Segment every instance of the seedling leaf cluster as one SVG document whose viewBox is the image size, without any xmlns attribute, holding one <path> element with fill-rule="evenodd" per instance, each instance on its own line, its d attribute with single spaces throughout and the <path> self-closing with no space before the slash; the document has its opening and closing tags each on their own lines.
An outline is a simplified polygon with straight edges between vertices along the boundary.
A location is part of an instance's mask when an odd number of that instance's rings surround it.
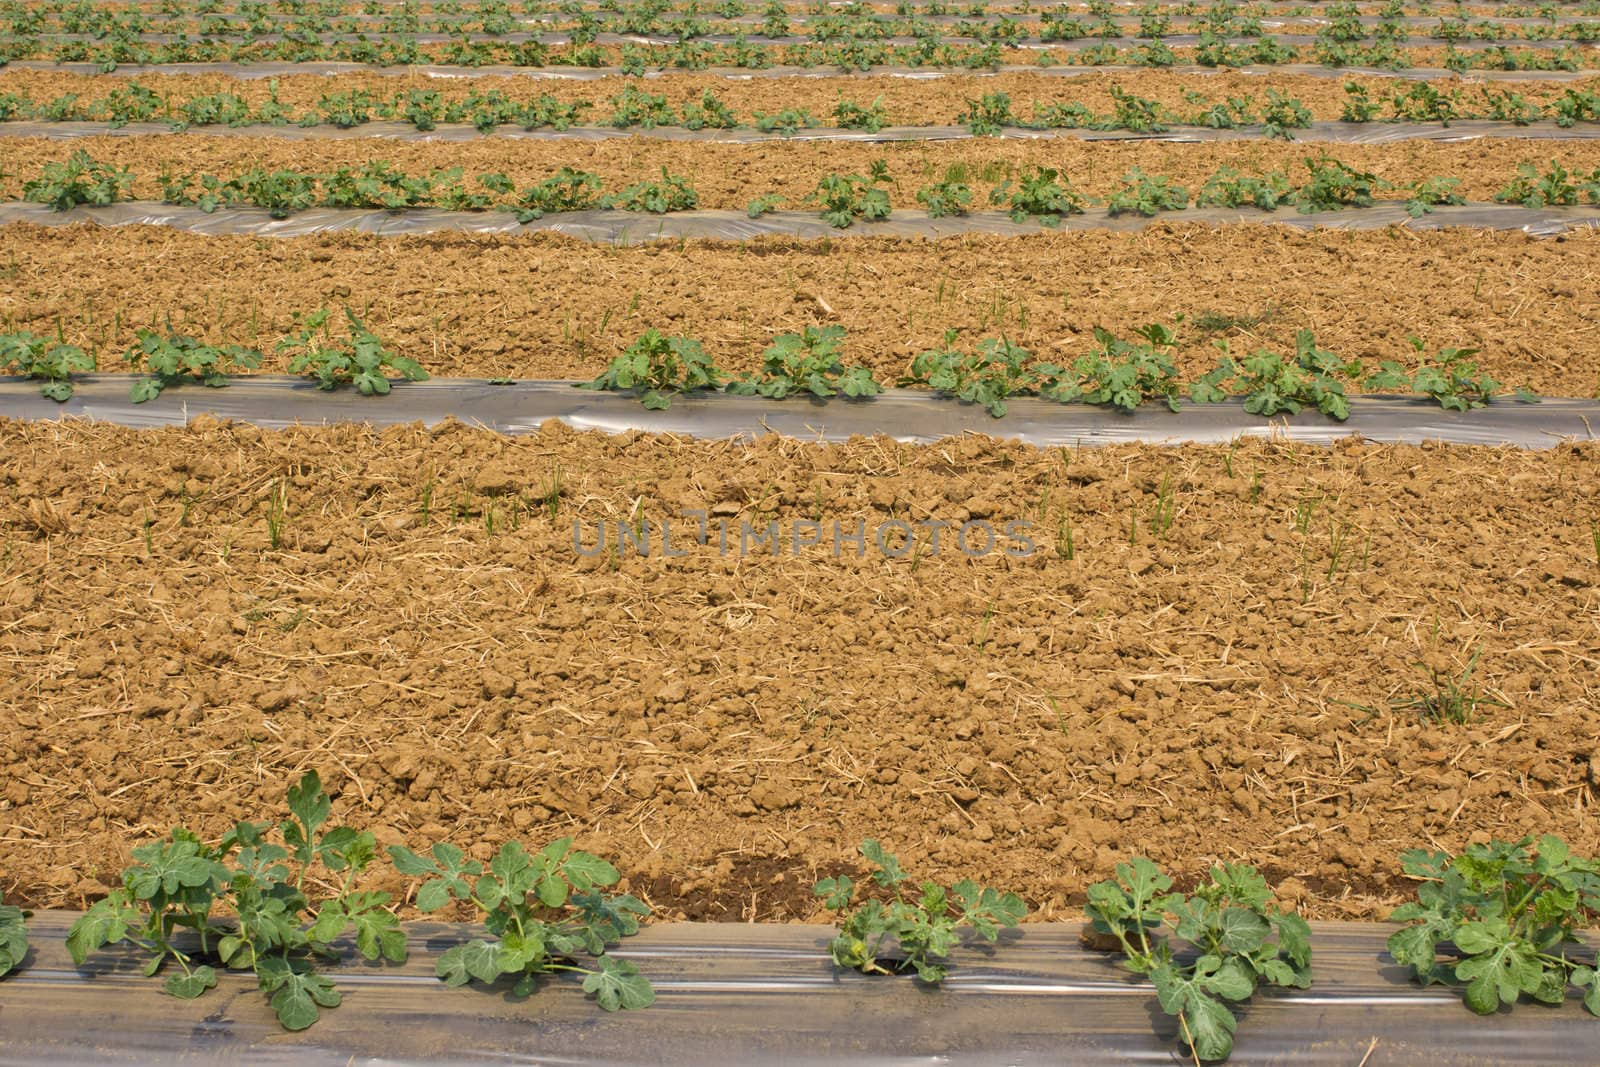
<svg viewBox="0 0 1600 1067">
<path fill-rule="evenodd" d="M 621 878 L 616 868 L 599 857 L 573 848 L 571 838 L 562 838 L 531 854 L 515 841 L 503 844 L 486 866 L 447 842 L 436 843 L 425 857 L 399 845 L 389 847 L 397 871 L 424 879 L 415 902 L 423 912 L 437 911 L 455 899 L 480 909 L 492 939 L 476 939 L 443 952 L 436 964 L 436 975 L 451 987 L 475 980 L 488 984 L 507 976 L 513 995 L 525 996 L 535 990 L 542 975 L 563 972 L 584 974 L 583 987 L 607 1011 L 648 1007 L 654 1000 L 654 990 L 631 962 L 609 956 L 607 947 L 636 932 L 650 909 L 631 895 L 604 892 Z M 591 967 L 576 962 L 581 955 L 591 959 Z"/>
<path fill-rule="evenodd" d="M 913 972 L 923 983 L 940 984 L 948 973 L 947 958 L 965 928 L 992 944 L 998 939 L 1000 929 L 1015 927 L 1027 911 L 1021 899 L 1013 893 L 1002 893 L 966 878 L 947 888 L 924 880 L 910 896 L 904 888 L 912 879 L 878 841 L 870 839 L 861 844 L 861 855 L 876 868 L 871 875 L 871 884 L 893 895 L 888 901 L 873 897 L 857 902 L 857 884 L 847 876 L 825 878 L 814 885 L 814 893 L 828 909 L 839 914 L 839 931 L 828 946 L 835 965 L 871 974 Z"/>
<path fill-rule="evenodd" d="M 1262 983 L 1301 990 L 1311 985 L 1310 927 L 1303 918 L 1275 906 L 1268 885 L 1254 868 L 1244 864 L 1221 864 L 1189 895 L 1172 891 L 1173 880 L 1144 856 L 1116 866 L 1115 878 L 1088 886 L 1087 912 L 1094 934 L 1114 939 L 1128 969 L 1153 981 L 1163 1011 L 1178 1018 L 1183 1039 L 1199 1060 L 1224 1060 L 1231 1054 L 1237 1019 L 1230 1005 L 1248 1000 Z M 1198 955 L 1174 951 L 1173 938 L 1186 942 Z"/>
</svg>

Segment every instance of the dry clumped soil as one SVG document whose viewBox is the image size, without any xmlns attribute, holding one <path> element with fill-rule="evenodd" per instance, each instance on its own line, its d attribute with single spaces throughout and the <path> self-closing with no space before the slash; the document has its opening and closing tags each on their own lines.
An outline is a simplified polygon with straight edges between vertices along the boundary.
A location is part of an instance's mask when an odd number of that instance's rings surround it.
<svg viewBox="0 0 1600 1067">
<path fill-rule="evenodd" d="M 1041 918 L 1066 916 L 1117 861 L 1139 851 L 1191 877 L 1210 860 L 1249 860 L 1312 916 L 1380 918 L 1406 889 L 1395 860 L 1401 849 L 1552 831 L 1592 854 L 1600 773 L 1600 574 L 1590 532 L 1600 513 L 1595 444 L 1541 451 L 1341 445 L 1330 451 L 1262 441 L 1219 447 L 1040 450 L 971 435 L 921 447 L 872 438 L 825 446 L 768 437 L 752 444 L 573 432 L 553 422 L 531 438 L 508 439 L 462 426 L 265 430 L 204 420 L 185 430 L 132 431 L 83 422 L 0 424 L 0 746 L 9 756 L 0 805 L 0 891 L 23 904 L 76 906 L 104 891 L 135 845 L 182 820 L 211 835 L 240 819 L 278 816 L 287 780 L 313 766 L 337 793 L 336 814 L 413 847 L 445 837 L 480 855 L 512 835 L 533 843 L 565 833 L 614 860 L 667 918 L 797 920 L 819 917 L 808 890 L 817 875 L 855 869 L 854 845 L 876 835 L 919 872 L 1019 890 Z M 1036 551 L 1024 556 L 919 550 L 897 559 L 823 548 L 744 557 L 696 544 L 689 507 L 730 523 L 987 522 L 1029 521 Z M 1419 695 L 1429 667 L 1458 673 L 1478 648 L 1485 703 L 1467 726 L 1434 723 L 1391 705 Z M 670 523 L 676 556 L 575 552 L 594 545 L 596 523 Z M 266 518 L 283 501 L 277 548 Z"/>
</svg>

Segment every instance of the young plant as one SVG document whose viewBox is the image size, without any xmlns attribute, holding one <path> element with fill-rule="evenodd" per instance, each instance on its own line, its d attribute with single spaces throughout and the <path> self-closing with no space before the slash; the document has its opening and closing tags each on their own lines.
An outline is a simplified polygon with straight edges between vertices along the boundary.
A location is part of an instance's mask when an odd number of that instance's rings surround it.
<svg viewBox="0 0 1600 1067">
<path fill-rule="evenodd" d="M 1266 137 L 1287 140 L 1293 140 L 1290 130 L 1309 127 L 1312 121 L 1312 113 L 1299 99 L 1282 95 L 1277 90 L 1268 88 L 1267 99 L 1262 109 L 1263 121 L 1263 131 Z"/>
<path fill-rule="evenodd" d="M 202 175 L 202 185 L 205 191 L 197 202 L 202 211 L 209 213 L 221 205 L 245 203 L 266 209 L 272 218 L 281 219 L 292 213 L 312 207 L 318 203 L 317 176 L 286 170 L 268 172 L 260 168 L 254 168 L 224 182 L 212 175 Z"/>
<path fill-rule="evenodd" d="M 0 978 L 20 965 L 28 951 L 28 928 L 26 922 L 31 913 L 11 905 L 0 905 Z"/>
<path fill-rule="evenodd" d="M 579 388 L 608 391 L 638 389 L 642 404 L 647 409 L 664 410 L 670 407 L 671 395 L 699 389 L 719 389 L 723 383 L 722 374 L 696 340 L 680 336 L 665 336 L 653 328 L 648 330 L 612 361 L 606 372 L 591 382 L 578 384 Z"/>
<path fill-rule="evenodd" d="M 1493 197 L 1496 202 L 1515 203 L 1534 209 L 1550 206 L 1571 206 L 1579 203 L 1580 193 L 1585 193 L 1591 203 L 1600 203 L 1600 169 L 1586 180 L 1582 175 L 1574 175 L 1556 161 L 1552 160 L 1547 171 L 1541 174 L 1534 164 L 1525 163 L 1518 165 L 1518 177 Z"/>
<path fill-rule="evenodd" d="M 1009 178 L 990 191 L 990 204 L 1007 208 L 1013 221 L 1020 222 L 1033 217 L 1046 226 L 1057 226 L 1063 216 L 1084 213 L 1084 199 L 1067 184 L 1056 182 L 1058 173 L 1055 169 L 1034 167 L 1021 174 L 1014 190 Z"/>
<path fill-rule="evenodd" d="M 976 136 L 993 136 L 999 134 L 1004 127 L 1018 124 L 1011 111 L 1010 98 L 1005 92 L 987 94 L 976 100 L 966 98 L 967 108 L 957 120 Z"/>
<path fill-rule="evenodd" d="M 697 100 L 692 100 L 683 105 L 681 125 L 688 130 L 712 129 L 732 129 L 738 125 L 737 116 L 709 89 L 705 89 Z"/>
<path fill-rule="evenodd" d="M 291 374 L 301 374 L 316 379 L 320 389 L 330 391 L 342 384 L 353 384 L 362 395 L 387 395 L 392 387 L 385 371 L 396 371 L 407 381 L 424 381 L 429 377 L 418 362 L 389 350 L 349 309 L 344 308 L 349 332 L 347 338 L 335 339 L 328 326 L 329 312 L 325 308 L 304 317 L 295 316 L 302 328 L 278 342 L 278 352 L 294 353 L 288 367 Z"/>
<path fill-rule="evenodd" d="M 868 106 L 864 107 L 849 100 L 841 99 L 834 109 L 834 118 L 841 129 L 856 129 L 875 134 L 889 123 L 882 105 L 881 95 Z"/>
<path fill-rule="evenodd" d="M 752 200 L 747 206 L 747 216 L 753 219 L 759 218 L 773 211 L 782 203 L 784 198 L 779 194 L 764 194 Z"/>
<path fill-rule="evenodd" d="M 1243 864 L 1223 864 L 1212 868 L 1208 880 L 1197 886 L 1192 896 L 1170 892 L 1174 882 L 1147 858 L 1137 856 L 1129 863 L 1118 863 L 1115 878 L 1088 886 L 1086 909 L 1094 935 L 1114 939 L 1131 971 L 1151 978 L 1163 1011 L 1178 1017 L 1184 1040 L 1197 1060 L 1224 1060 L 1231 1054 L 1237 1021 L 1227 1002 L 1245 1002 L 1261 983 L 1301 989 L 1311 986 L 1310 928 L 1302 917 L 1273 905 L 1267 884 L 1254 868 Z M 1190 962 L 1173 952 L 1171 937 L 1190 943 L 1200 954 Z"/>
<path fill-rule="evenodd" d="M 844 367 L 841 356 L 841 347 L 845 334 L 843 326 L 829 325 L 821 328 L 806 326 L 802 333 L 780 334 L 763 354 L 763 370 L 757 375 L 745 375 L 727 385 L 727 391 L 736 395 L 758 395 L 773 399 L 782 399 L 794 393 L 805 392 L 822 399 L 839 394 L 854 398 L 877 395 L 883 389 L 865 367 Z"/>
<path fill-rule="evenodd" d="M 14 372 L 43 382 L 40 389 L 42 396 L 63 403 L 71 397 L 73 389 L 71 375 L 76 372 L 92 372 L 96 366 L 95 357 L 82 349 L 25 331 L 0 335 L 0 371 Z"/>
<path fill-rule="evenodd" d="M 1331 157 L 1325 151 L 1318 157 L 1304 157 L 1304 163 L 1310 173 L 1309 180 L 1294 193 L 1294 201 L 1300 214 L 1309 214 L 1352 207 L 1368 207 L 1374 203 L 1374 193 L 1389 187 L 1388 183 L 1371 173 L 1358 171 Z"/>
<path fill-rule="evenodd" d="M 754 112 L 756 130 L 763 132 L 776 132 L 785 137 L 792 137 L 801 128 L 811 128 L 816 126 L 817 122 L 808 112 L 792 108 L 788 108 L 773 114 Z"/>
<path fill-rule="evenodd" d="M 625 187 L 620 193 L 604 197 L 600 203 L 603 208 L 663 214 L 667 212 L 693 210 L 698 204 L 697 193 L 684 176 L 670 174 L 664 165 L 661 170 L 662 182 L 641 182 Z"/>
<path fill-rule="evenodd" d="M 1211 175 L 1195 197 L 1196 207 L 1215 207 L 1234 208 L 1250 206 L 1267 211 L 1272 211 L 1293 200 L 1294 190 L 1287 177 L 1282 171 L 1272 170 L 1259 177 L 1242 174 L 1233 167 L 1224 165 Z"/>
<path fill-rule="evenodd" d="M 23 183 L 22 198 L 26 201 L 46 204 L 54 211 L 66 211 L 78 205 L 104 206 L 125 198 L 134 178 L 130 171 L 94 160 L 82 149 L 73 152 L 66 162 L 52 162 L 44 165 L 39 177 Z"/>
<path fill-rule="evenodd" d="M 186 378 L 197 380 L 207 387 L 223 387 L 227 385 L 229 372 L 241 369 L 256 370 L 261 364 L 262 352 L 237 345 L 208 345 L 183 335 L 164 335 L 150 329 L 137 330 L 138 344 L 126 352 L 124 357 L 133 373 L 148 373 L 150 377 L 134 381 L 129 398 L 135 403 L 142 403 L 158 397 L 163 389 Z"/>
<path fill-rule="evenodd" d="M 1441 205 L 1460 205 L 1465 203 L 1464 197 L 1457 191 L 1462 181 L 1457 177 L 1435 176 L 1419 180 L 1407 187 L 1411 195 L 1406 202 L 1407 213 L 1415 219 L 1432 212 L 1433 207 Z"/>
<path fill-rule="evenodd" d="M 1187 189 L 1181 186 L 1172 185 L 1169 178 L 1162 176 L 1148 176 L 1137 165 L 1126 173 L 1119 188 L 1107 201 L 1108 212 L 1112 217 L 1131 212 L 1150 217 L 1161 211 L 1180 210 L 1188 206 L 1189 198 Z"/>
<path fill-rule="evenodd" d="M 930 218 L 938 218 L 966 215 L 972 198 L 971 188 L 964 182 L 946 180 L 941 182 L 930 184 L 918 190 L 915 198 L 926 210 Z"/>
<path fill-rule="evenodd" d="M 1032 358 L 1028 352 L 1003 338 L 980 339 L 975 352 L 962 352 L 954 347 L 956 332 L 952 329 L 945 334 L 945 348 L 922 352 L 913 359 L 910 376 L 902 384 L 921 384 L 966 402 L 980 404 L 995 418 L 1003 417 L 1007 411 L 1006 399 L 1012 395 L 1034 391 L 1024 365 Z"/>
<path fill-rule="evenodd" d="M 824 177 L 806 202 L 820 204 L 822 218 L 837 228 L 848 228 L 858 219 L 873 221 L 889 218 L 891 208 L 887 190 L 878 188 L 878 184 L 887 179 L 876 173 L 870 177 L 854 174 L 845 175 L 833 174 Z"/>
<path fill-rule="evenodd" d="M 1339 422 L 1349 418 L 1349 403 L 1344 380 L 1359 375 L 1362 369 L 1360 362 L 1348 362 L 1316 346 L 1312 330 L 1297 331 L 1295 355 L 1288 358 L 1266 349 L 1259 349 L 1238 361 L 1236 384 L 1245 397 L 1244 406 L 1247 413 L 1270 417 L 1279 413 L 1296 414 L 1308 406 Z M 1224 352 L 1222 366 L 1232 366 L 1225 342 L 1218 342 Z"/>
<path fill-rule="evenodd" d="M 1109 404 L 1121 412 L 1131 413 L 1146 399 L 1161 399 L 1173 411 L 1179 410 L 1180 404 L 1177 370 L 1171 354 L 1177 343 L 1176 333 L 1162 324 L 1150 324 L 1135 330 L 1138 341 L 1122 340 L 1099 326 L 1093 332 L 1100 349 L 1077 359 L 1072 368 L 1077 379 L 1060 378 L 1040 388 L 1043 395 L 1065 402 L 1079 399 L 1092 404 Z"/>
<path fill-rule="evenodd" d="M 597 194 L 602 182 L 597 174 L 585 171 L 576 171 L 564 165 L 556 174 L 535 185 L 521 191 L 514 203 L 504 206 L 504 210 L 512 212 L 520 223 L 526 223 L 543 217 L 545 213 L 586 210 L 596 206 Z"/>
<path fill-rule="evenodd" d="M 451 988 L 475 980 L 490 984 L 505 976 L 513 977 L 512 995 L 525 996 L 534 991 L 541 975 L 565 972 L 584 975 L 583 991 L 594 994 L 600 1007 L 608 1011 L 645 1008 L 654 1002 L 654 990 L 632 963 L 610 957 L 607 947 L 639 931 L 640 917 L 649 915 L 649 908 L 631 895 L 608 895 L 604 890 L 620 881 L 619 871 L 601 858 L 572 848 L 572 838 L 561 838 L 532 855 L 516 842 L 504 843 L 488 865 L 467 858 L 459 848 L 444 842 L 433 845 L 427 858 L 399 845 L 388 850 L 398 872 L 424 879 L 415 899 L 422 912 L 438 911 L 454 899 L 480 908 L 491 939 L 476 939 L 445 951 L 436 962 L 436 975 Z M 580 953 L 592 958 L 593 967 L 577 963 Z"/>
<path fill-rule="evenodd" d="M 1573 855 L 1562 839 L 1545 834 L 1532 849 L 1533 838 L 1470 845 L 1457 857 L 1442 851 L 1409 850 L 1400 857 L 1405 874 L 1419 882 L 1416 901 L 1402 905 L 1390 920 L 1408 924 L 1388 938 L 1389 953 L 1425 986 L 1437 982 L 1462 986 L 1464 1003 L 1478 1015 L 1515 1005 L 1524 994 L 1543 1004 L 1560 1005 L 1570 984 L 1582 992 L 1585 1009 L 1600 1016 L 1600 974 L 1593 962 L 1580 962 L 1569 955 L 1570 947 L 1582 945 L 1574 930 L 1592 926 L 1600 911 L 1600 863 Z"/>
<path fill-rule="evenodd" d="M 1027 909 L 1016 893 L 1002 893 L 965 878 L 947 889 L 932 882 L 920 883 L 920 895 L 908 900 L 901 887 L 911 880 L 892 854 L 886 853 L 879 842 L 869 839 L 861 844 L 860 853 L 877 868 L 871 875 L 873 884 L 894 894 L 891 902 L 871 898 L 855 904 L 855 883 L 847 875 L 817 881 L 813 891 L 828 909 L 840 914 L 837 933 L 828 946 L 835 965 L 869 974 L 893 974 L 913 971 L 922 982 L 937 984 L 947 976 L 946 958 L 960 940 L 959 930 L 965 926 L 990 943 L 997 942 L 999 929 L 1016 927 Z"/>
<path fill-rule="evenodd" d="M 134 863 L 123 872 L 122 884 L 73 923 L 66 944 L 75 963 L 81 965 L 92 951 L 124 940 L 149 953 L 147 977 L 169 964 L 176 969 L 164 983 L 165 992 L 183 999 L 197 998 L 217 984 L 216 966 L 253 971 L 283 1027 L 301 1031 L 318 1020 L 321 1008 L 336 1007 L 342 998 L 331 980 L 313 970 L 316 957 L 333 957 L 332 943 L 353 926 L 357 950 L 367 961 L 406 959 L 405 936 L 391 910 L 388 893 L 352 890 L 353 881 L 377 856 L 373 834 L 341 826 L 321 832 L 332 807 L 315 771 L 309 771 L 288 792 L 289 819 L 277 826 L 281 843 L 269 841 L 271 823 L 240 822 L 213 846 L 179 826 L 163 840 L 133 848 Z M 307 890 L 307 875 L 314 887 L 331 878 L 338 892 L 314 902 Z M 219 906 L 236 917 L 229 922 L 213 915 Z M 194 941 L 177 941 L 177 932 L 186 930 Z"/>
<path fill-rule="evenodd" d="M 638 127 L 647 130 L 654 129 L 658 126 L 673 125 L 676 117 L 665 95 L 644 92 L 630 84 L 625 86 L 621 94 L 611 98 L 614 110 L 608 121 L 609 125 L 616 128 Z"/>
<path fill-rule="evenodd" d="M 1412 336 L 1408 339 L 1419 356 L 1425 360 L 1414 374 L 1408 374 L 1399 363 L 1383 360 L 1378 371 L 1368 378 L 1366 384 L 1370 389 L 1407 389 L 1434 399 L 1444 410 L 1467 411 L 1488 406 L 1502 384 L 1480 369 L 1472 358 L 1481 350 L 1474 348 L 1443 348 L 1431 362 L 1425 359 L 1426 346 L 1420 338 Z"/>
</svg>

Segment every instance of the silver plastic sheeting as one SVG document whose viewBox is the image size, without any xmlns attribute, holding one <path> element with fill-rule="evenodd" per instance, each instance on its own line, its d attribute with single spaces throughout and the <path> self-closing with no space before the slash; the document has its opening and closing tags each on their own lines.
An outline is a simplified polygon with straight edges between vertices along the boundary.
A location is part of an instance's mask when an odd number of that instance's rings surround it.
<svg viewBox="0 0 1600 1067">
<path fill-rule="evenodd" d="M 346 944 L 339 962 L 321 967 L 336 982 L 344 1000 L 303 1033 L 283 1032 L 250 976 L 222 972 L 218 988 L 193 1002 L 161 994 L 161 978 L 143 978 L 134 952 L 112 947 L 76 968 L 63 947 L 72 913 L 35 915 L 31 951 L 20 972 L 0 983 L 0 1065 L 178 1062 L 272 1065 L 581 1063 L 597 1067 L 863 1064 L 868 1067 L 1185 1063 L 1175 1020 L 1160 1011 L 1152 986 L 1121 969 L 1115 957 L 1082 948 L 1075 923 L 1032 924 L 1003 934 L 998 947 L 967 943 L 954 949 L 950 977 L 937 989 L 903 978 L 840 973 L 824 951 L 832 928 L 813 925 L 662 924 L 648 927 L 615 951 L 652 980 L 658 999 L 648 1010 L 602 1013 L 572 977 L 552 978 L 528 997 L 512 996 L 507 983 L 449 989 L 432 974 L 438 954 L 482 930 L 436 923 L 407 923 L 412 953 L 405 965 L 363 965 Z M 1288 1064 L 1304 1067 L 1394 1067 L 1424 1063 L 1446 1067 L 1536 1064 L 1552 1067 L 1594 1063 L 1595 1022 L 1574 998 L 1556 1009 L 1529 1004 L 1485 1017 L 1474 1016 L 1449 989 L 1416 985 L 1385 951 L 1388 927 L 1350 923 L 1312 923 L 1314 985 L 1307 991 L 1261 991 L 1239 1009 L 1233 1067 Z"/>
<path fill-rule="evenodd" d="M 92 122 L 0 122 L 0 136 L 69 140 L 102 136 L 146 136 L 179 133 L 301 141 L 334 141 L 377 138 L 406 142 L 464 142 L 488 136 L 530 141 L 599 141 L 636 137 L 677 142 L 745 144 L 791 141 L 878 143 L 967 140 L 975 136 L 963 126 L 890 126 L 874 132 L 823 127 L 803 129 L 790 136 L 747 128 L 721 129 L 574 127 L 563 131 L 501 126 L 488 135 L 467 124 L 442 124 L 430 131 L 419 130 L 408 122 L 376 121 L 354 127 L 273 125 L 175 127 L 164 123 L 130 123 L 118 126 Z M 1550 121 L 1523 125 L 1481 120 L 1460 120 L 1450 123 L 1372 122 L 1366 123 L 1316 122 L 1307 128 L 1288 131 L 1293 141 L 1317 143 L 1384 144 L 1406 141 L 1461 142 L 1487 138 L 1561 141 L 1600 139 L 1600 123 L 1587 122 L 1565 129 Z M 1230 129 L 1175 125 L 1162 133 L 1119 130 L 1006 128 L 997 135 L 1002 138 L 1038 140 L 1067 139 L 1088 141 L 1133 140 L 1181 143 L 1260 141 L 1267 139 L 1260 126 Z"/>
<path fill-rule="evenodd" d="M 741 241 L 766 236 L 813 238 L 855 236 L 926 238 L 979 234 L 1011 236 L 1047 232 L 1041 223 L 988 210 L 954 218 L 930 218 L 924 211 L 896 210 L 892 218 L 836 229 L 815 213 L 773 212 L 755 220 L 740 212 L 704 210 L 653 215 L 611 209 L 554 213 L 522 225 L 507 211 L 457 212 L 428 208 L 385 210 L 316 208 L 276 220 L 261 208 L 224 208 L 208 214 L 195 207 L 129 202 L 57 212 L 42 204 L 0 203 L 0 225 L 17 221 L 56 227 L 84 223 L 109 226 L 152 225 L 197 233 L 292 237 L 331 232 L 409 235 L 452 231 L 497 234 L 548 232 L 604 243 L 628 245 L 660 240 L 712 239 Z M 1153 217 L 1130 215 L 1109 216 L 1103 209 L 1063 218 L 1058 229 L 1136 232 L 1154 224 L 1279 224 L 1303 230 L 1322 228 L 1365 230 L 1403 224 L 1413 229 L 1468 228 L 1519 231 L 1535 236 L 1555 236 L 1600 225 L 1600 208 L 1578 207 L 1530 209 L 1515 205 L 1477 204 L 1439 207 L 1419 218 L 1410 218 L 1402 202 L 1384 202 L 1371 207 L 1304 215 L 1288 210 L 1197 208 L 1165 212 Z"/>
<path fill-rule="evenodd" d="M 1441 442 L 1541 449 L 1572 440 L 1593 440 L 1600 431 L 1600 401 L 1548 399 L 1536 404 L 1505 400 L 1471 413 L 1449 412 L 1422 398 L 1360 397 L 1352 401 L 1349 421 L 1337 423 L 1313 411 L 1267 419 L 1244 413 L 1241 402 L 1185 406 L 1176 414 L 1154 404 L 1129 415 L 1087 404 L 1060 404 L 1035 398 L 1012 399 L 1006 417 L 994 419 L 983 408 L 915 390 L 891 389 L 871 400 L 784 400 L 702 393 L 676 397 L 667 411 L 648 411 L 632 396 L 576 389 L 568 382 L 530 381 L 505 386 L 461 378 L 396 384 L 388 397 L 362 397 L 352 389 L 322 392 L 310 381 L 276 376 L 243 377 L 222 390 L 189 385 L 168 388 L 154 401 L 135 405 L 128 398 L 129 376 L 92 376 L 76 381 L 73 397 L 63 405 L 39 396 L 36 382 L 0 378 L 0 417 L 23 419 L 84 418 L 137 428 L 179 427 L 201 415 L 275 428 L 358 422 L 377 427 L 417 423 L 433 426 L 449 418 L 510 435 L 532 433 L 552 418 L 578 429 L 620 433 L 637 431 L 716 439 L 751 439 L 770 433 L 814 441 L 841 441 L 857 435 L 882 435 L 908 442 L 927 442 L 970 432 L 1041 446 L 1146 443 L 1169 445 L 1228 442 L 1240 437 L 1270 437 L 1323 445 L 1351 436 L 1387 443 Z"/>
<path fill-rule="evenodd" d="M 574 42 L 569 32 L 515 32 L 501 35 L 421 33 L 411 34 L 325 34 L 319 40 L 329 43 L 372 42 L 408 42 L 423 46 L 462 42 L 511 45 L 533 43 L 560 47 Z M 1170 47 L 1197 47 L 1205 40 L 1199 33 L 1171 33 L 1157 40 L 1132 36 L 1092 37 L 1044 42 L 1039 38 L 1014 38 L 1003 43 L 1006 47 L 1046 48 L 1070 52 L 1086 51 L 1106 45 L 1121 49 L 1160 44 Z M 1463 53 L 1506 47 L 1531 50 L 1592 49 L 1600 45 L 1554 38 L 1498 41 L 1460 40 L 1453 47 Z M 689 39 L 698 44 L 727 45 L 741 40 L 753 45 L 786 46 L 834 43 L 797 35 L 771 36 L 760 34 L 743 35 L 708 33 Z M 636 45 L 668 47 L 681 43 L 677 34 L 598 32 L 591 42 L 600 45 Z M 130 34 L 128 40 L 154 45 L 182 40 L 203 43 L 218 38 L 214 35 L 189 36 L 165 33 Z M 40 34 L 29 39 L 46 43 L 94 43 L 101 40 L 91 34 Z M 1271 40 L 1284 46 L 1311 47 L 1320 41 L 1314 34 L 1273 34 Z M 870 38 L 869 44 L 888 46 L 915 46 L 924 39 L 909 34 Z M 980 43 L 976 37 L 958 35 L 940 36 L 940 44 L 971 45 Z M 1242 45 L 1254 43 L 1258 38 L 1236 34 L 1212 38 L 1223 43 Z M 267 34 L 248 38 L 253 42 L 272 43 L 286 39 L 280 34 Z M 1405 42 L 1409 46 L 1432 46 L 1437 43 L 1426 38 Z M 1373 44 L 1376 38 L 1366 37 L 1344 42 L 1350 44 Z"/>
<path fill-rule="evenodd" d="M 275 78 L 299 74 L 324 75 L 355 73 L 396 76 L 418 75 L 439 78 L 525 77 L 537 80 L 590 81 L 627 75 L 619 68 L 610 68 L 422 65 L 382 67 L 358 63 L 325 61 L 248 63 L 200 62 L 153 65 L 120 65 L 109 72 L 90 62 L 15 61 L 1 68 L 92 75 L 135 77 L 157 74 L 218 74 L 243 80 Z M 867 72 L 843 71 L 833 67 L 806 68 L 779 66 L 763 69 L 711 68 L 701 71 L 665 70 L 645 72 L 645 79 L 693 74 L 747 80 L 850 77 L 865 80 L 877 77 L 901 77 L 922 80 L 951 76 L 972 77 L 1005 73 L 1028 73 L 1043 77 L 1070 78 L 1085 75 L 1146 73 L 1154 68 L 1129 65 L 1065 66 L 1005 65 L 991 71 L 879 66 Z M 1358 75 L 1406 80 L 1480 82 L 1515 81 L 1565 83 L 1600 79 L 1600 68 L 1575 71 L 1476 70 L 1461 74 L 1442 68 L 1415 68 L 1397 71 L 1358 66 L 1331 68 L 1313 64 L 1283 64 L 1217 68 L 1183 64 L 1159 69 L 1168 73 L 1189 74 L 1299 75 L 1342 79 Z"/>
</svg>

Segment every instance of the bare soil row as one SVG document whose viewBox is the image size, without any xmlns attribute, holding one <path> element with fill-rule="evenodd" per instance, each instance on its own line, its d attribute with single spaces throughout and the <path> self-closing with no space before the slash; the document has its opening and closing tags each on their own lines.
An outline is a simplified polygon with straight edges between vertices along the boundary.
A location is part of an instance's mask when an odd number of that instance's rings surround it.
<svg viewBox="0 0 1600 1067">
<path fill-rule="evenodd" d="M 212 835 L 239 819 L 274 815 L 289 776 L 317 766 L 349 820 L 374 826 L 384 842 L 449 839 L 479 855 L 499 840 L 569 834 L 616 861 L 667 917 L 812 919 L 811 878 L 847 868 L 862 837 L 882 837 L 912 869 L 1018 889 L 1045 919 L 1081 903 L 1084 885 L 1136 851 L 1189 873 L 1213 858 L 1250 860 L 1315 917 L 1378 917 L 1406 888 L 1395 877 L 1400 849 L 1551 831 L 1592 854 L 1600 773 L 1600 572 L 1591 537 L 1600 509 L 1593 444 L 1539 453 L 1370 446 L 1037 450 L 971 437 L 915 448 L 880 439 L 823 447 L 770 438 L 753 446 L 561 430 L 513 440 L 463 427 L 263 431 L 208 422 L 188 430 L 141 432 L 81 424 L 0 424 L 0 739 L 9 761 L 0 801 L 0 886 L 9 902 L 77 906 L 112 882 L 133 845 L 181 821 Z M 1466 727 L 1432 722 L 1404 704 L 1429 689 L 1427 668 L 1457 675 L 1477 650 L 1484 703 Z M 598 524 L 669 524 L 674 556 L 595 550 Z M 920 525 L 916 550 L 889 559 L 873 534 L 890 521 L 950 524 L 936 553 Z M 721 523 L 779 524 L 780 551 L 719 549 Z M 980 557 L 958 551 L 958 529 L 1033 523 Z M 791 533 L 815 521 L 824 542 L 790 551 Z M 710 512 L 705 545 L 681 508 Z"/>
</svg>

